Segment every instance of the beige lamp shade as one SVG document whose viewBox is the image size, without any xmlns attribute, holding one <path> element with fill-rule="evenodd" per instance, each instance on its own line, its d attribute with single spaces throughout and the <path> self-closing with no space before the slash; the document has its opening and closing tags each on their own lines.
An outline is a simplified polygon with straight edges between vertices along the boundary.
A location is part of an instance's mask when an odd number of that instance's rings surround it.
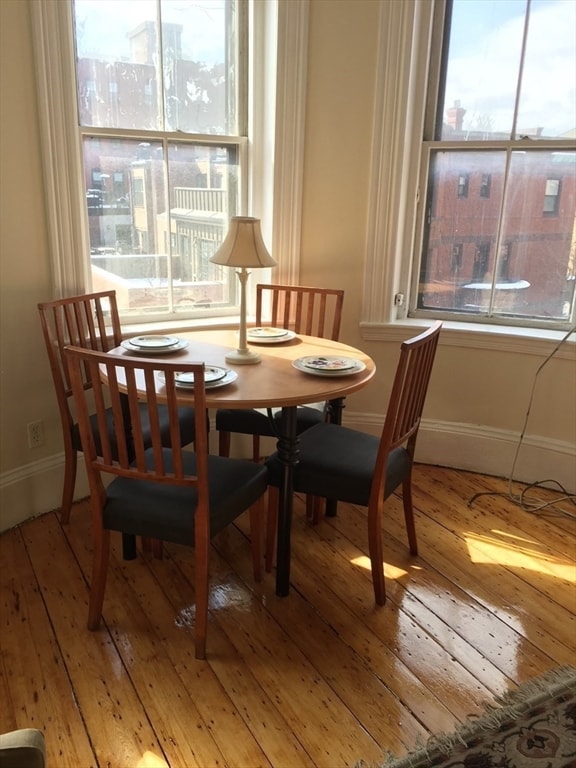
<svg viewBox="0 0 576 768">
<path fill-rule="evenodd" d="M 211 258 L 209 262 L 230 267 L 247 268 L 263 268 L 276 266 L 277 262 L 271 257 L 263 241 L 260 225 L 260 219 L 249 217 L 233 217 L 230 221 L 228 232 L 221 246 Z"/>
</svg>

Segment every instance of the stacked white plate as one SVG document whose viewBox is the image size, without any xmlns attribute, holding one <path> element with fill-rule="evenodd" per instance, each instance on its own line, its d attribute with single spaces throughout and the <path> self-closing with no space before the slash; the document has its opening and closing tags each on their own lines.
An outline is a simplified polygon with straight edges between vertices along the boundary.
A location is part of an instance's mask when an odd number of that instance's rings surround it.
<svg viewBox="0 0 576 768">
<path fill-rule="evenodd" d="M 247 340 L 252 343 L 264 343 L 271 344 L 287 342 L 295 338 L 296 335 L 293 331 L 285 329 L 273 327 L 256 327 L 247 329 Z"/>
<path fill-rule="evenodd" d="M 216 366 L 205 366 L 204 375 L 206 389 L 210 389 L 224 386 L 229 384 L 236 380 L 238 375 L 235 371 L 229 369 Z M 194 372 L 175 373 L 175 380 L 176 386 L 186 389 L 194 389 Z M 160 372 L 158 374 L 160 381 L 165 381 L 164 373 Z"/>
<path fill-rule="evenodd" d="M 166 354 L 181 350 L 188 346 L 188 342 L 175 336 L 169 335 L 140 335 L 124 341 L 120 344 L 124 349 L 132 353 L 138 354 L 151 355 Z"/>
<path fill-rule="evenodd" d="M 322 376 L 342 376 L 354 374 L 363 371 L 366 367 L 364 363 L 360 360 L 352 358 L 337 356 L 308 356 L 294 360 L 292 364 L 299 371 L 313 375 Z"/>
</svg>

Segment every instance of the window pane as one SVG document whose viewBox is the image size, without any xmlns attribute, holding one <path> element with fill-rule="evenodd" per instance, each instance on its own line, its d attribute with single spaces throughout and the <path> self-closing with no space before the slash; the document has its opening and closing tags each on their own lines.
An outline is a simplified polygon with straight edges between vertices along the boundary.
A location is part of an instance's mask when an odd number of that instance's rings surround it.
<svg viewBox="0 0 576 768">
<path fill-rule="evenodd" d="M 467 287 L 471 283 L 486 281 L 494 262 L 494 250 L 502 199 L 502 191 L 506 157 L 505 152 L 454 152 L 444 151 L 433 154 L 430 176 L 430 194 L 428 202 L 428 222 L 420 282 L 418 307 L 423 308 L 437 308 L 478 313 L 486 310 L 484 293 L 479 297 L 476 289 Z M 485 197 L 486 188 L 484 183 L 486 175 L 490 176 L 490 195 Z M 467 180 L 467 195 L 461 195 L 463 177 Z"/>
<path fill-rule="evenodd" d="M 568 320 L 574 299 L 576 180 L 575 154 L 568 152 L 511 152 L 506 198 L 503 194 L 507 155 L 505 151 L 468 152 L 464 151 L 438 151 L 432 156 L 428 205 L 428 218 L 420 277 L 418 308 L 437 309 L 489 316 L 500 315 Z M 557 180 L 554 215 L 547 214 L 546 207 L 552 186 L 550 180 Z M 462 177 L 468 179 L 468 191 L 466 197 L 460 194 Z M 491 179 L 487 196 L 485 182 L 488 175 Z"/>
<path fill-rule="evenodd" d="M 443 113 L 441 136 L 442 140 L 476 140 L 488 137 L 494 138 L 493 134 L 498 133 L 504 138 L 509 139 L 512 130 L 520 64 L 526 4 L 526 0 L 453 0 Z"/>
<path fill-rule="evenodd" d="M 196 144 L 169 144 L 166 159 L 162 143 L 85 137 L 83 144 L 93 286 L 95 290 L 116 289 L 119 307 L 123 315 L 148 313 L 177 312 L 229 304 L 232 299 L 228 288 L 230 271 L 209 263 L 209 259 L 222 241 L 229 216 L 236 215 L 238 172 L 236 147 L 219 147 Z"/>
<path fill-rule="evenodd" d="M 574 129 L 574 103 L 576 72 L 575 46 L 576 4 L 565 0 L 472 0 L 453 0 L 444 93 L 439 136 L 442 140 L 475 140 L 508 139 L 521 136 L 540 137 L 561 137 Z M 526 47 L 522 49 L 527 20 Z"/>
<path fill-rule="evenodd" d="M 514 303 L 513 311 L 521 316 L 561 319 L 569 319 L 574 293 L 574 249 L 576 245 L 575 213 L 576 209 L 576 154 L 567 152 L 517 152 L 512 152 L 508 188 L 503 215 L 502 240 L 511 244 L 510 263 L 513 277 L 527 281 L 530 285 L 520 292 L 521 300 Z M 495 312 L 504 313 L 511 311 L 503 292 L 496 291 L 494 306 Z M 545 209 L 547 194 L 551 189 L 558 194 L 552 196 L 554 208 L 552 217 Z"/>
<path fill-rule="evenodd" d="M 75 25 L 77 60 L 77 81 L 80 124 L 86 126 L 128 128 L 158 130 L 162 128 L 161 94 L 159 64 L 159 42 L 157 34 L 157 6 L 154 0 L 75 0 Z"/>
<path fill-rule="evenodd" d="M 237 69 L 237 42 L 234 33 L 236 27 L 230 23 L 236 3 L 209 0 L 162 0 L 164 75 L 167 130 L 180 130 L 188 132 L 225 135 L 238 133 L 234 79 Z"/>
<path fill-rule="evenodd" d="M 576 120 L 574 106 L 576 91 L 576 62 L 575 57 L 576 35 L 576 3 L 564 0 L 532 0 L 526 52 L 520 95 L 517 136 L 526 135 L 544 137 L 573 137 Z"/>
<path fill-rule="evenodd" d="M 219 2 L 212 0 L 132 0 L 75 0 L 78 93 L 80 125 L 91 127 L 160 130 L 226 135 L 237 134 L 236 80 L 238 75 L 236 25 L 232 23 L 237 7 L 233 1 Z"/>
</svg>

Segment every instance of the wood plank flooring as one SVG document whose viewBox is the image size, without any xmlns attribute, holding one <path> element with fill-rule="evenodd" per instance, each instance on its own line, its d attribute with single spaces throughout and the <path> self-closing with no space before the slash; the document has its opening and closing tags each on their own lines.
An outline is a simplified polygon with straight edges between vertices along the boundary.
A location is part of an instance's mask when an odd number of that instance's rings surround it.
<svg viewBox="0 0 576 768">
<path fill-rule="evenodd" d="M 388 604 L 375 608 L 367 556 L 365 510 L 340 503 L 338 516 L 312 527 L 305 522 L 303 499 L 296 498 L 290 597 L 275 597 L 273 573 L 254 586 L 245 519 L 215 538 L 211 566 L 212 588 L 206 662 L 194 659 L 193 550 L 169 544 L 161 561 L 140 553 L 137 561 L 122 561 L 118 540 L 111 560 L 101 630 L 92 634 L 86 628 L 91 552 L 88 502 L 76 503 L 69 526 L 61 526 L 56 512 L 47 514 L 0 535 L 0 731 L 33 726 L 46 732 L 48 768 L 138 768 L 167 766 L 171 768 L 340 767 L 381 760 L 387 751 L 402 755 L 430 733 L 451 730 L 499 694 L 558 665 L 576 662 L 575 520 L 551 508 L 535 513 L 524 511 L 507 499 L 508 481 L 420 464 L 415 468 L 414 491 L 420 557 L 408 555 L 400 498 L 389 499 L 384 525 Z M 566 500 L 558 506 L 575 514 L 576 505 Z M 541 497 L 556 498 L 553 492 L 536 491 Z"/>
</svg>

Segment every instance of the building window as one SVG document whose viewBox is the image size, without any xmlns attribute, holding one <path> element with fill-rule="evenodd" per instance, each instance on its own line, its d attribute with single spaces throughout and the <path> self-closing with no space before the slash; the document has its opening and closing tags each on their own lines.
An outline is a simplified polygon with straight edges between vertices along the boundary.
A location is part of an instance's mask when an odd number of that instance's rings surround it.
<svg viewBox="0 0 576 768">
<path fill-rule="evenodd" d="M 509 242 L 502 245 L 500 249 L 500 252 L 497 264 L 497 282 L 501 282 L 510 281 L 510 266 L 512 247 L 511 243 Z"/>
<path fill-rule="evenodd" d="M 490 198 L 491 174 L 487 173 L 481 174 L 480 191 L 480 197 L 485 198 Z"/>
<path fill-rule="evenodd" d="M 559 179 L 546 179 L 543 209 L 544 214 L 554 215 L 558 213 L 560 193 L 560 188 L 561 184 Z"/>
<path fill-rule="evenodd" d="M 482 283 L 489 279 L 489 275 L 487 274 L 489 262 L 490 247 L 490 243 L 479 243 L 476 248 L 472 268 L 472 283 Z"/>
<path fill-rule="evenodd" d="M 501 321 L 504 316 L 511 325 L 534 324 L 566 327 L 575 318 L 573 232 L 576 208 L 576 158 L 571 137 L 575 113 L 574 96 L 559 98 L 538 88 L 542 59 L 552 62 L 548 82 L 563 82 L 568 71 L 576 72 L 574 26 L 575 6 L 569 3 L 515 2 L 504 0 L 450 0 L 436 5 L 432 39 L 444 41 L 431 51 L 430 77 L 419 187 L 427 190 L 416 230 L 418 264 L 414 270 L 409 315 L 416 317 L 456 317 L 461 311 L 463 320 Z M 471 263 L 460 262 L 445 245 L 457 241 L 480 242 Z M 482 300 L 470 301 L 466 285 L 488 282 Z M 513 282 L 510 277 L 510 242 L 515 241 Z M 481 20 L 481 34 L 470 38 L 470 28 Z M 540 33 L 545 28 L 555 28 L 559 34 L 547 38 Z M 484 204 L 480 205 L 468 191 L 477 188 Z M 453 198 L 454 176 L 457 180 L 457 202 Z M 446 290 L 446 282 L 464 290 Z"/>
<path fill-rule="evenodd" d="M 457 190 L 457 194 L 458 198 L 468 198 L 469 175 L 461 172 L 458 176 Z"/>
<path fill-rule="evenodd" d="M 460 270 L 462 266 L 463 247 L 463 243 L 459 243 L 452 246 L 452 269 L 455 271 Z"/>
</svg>

